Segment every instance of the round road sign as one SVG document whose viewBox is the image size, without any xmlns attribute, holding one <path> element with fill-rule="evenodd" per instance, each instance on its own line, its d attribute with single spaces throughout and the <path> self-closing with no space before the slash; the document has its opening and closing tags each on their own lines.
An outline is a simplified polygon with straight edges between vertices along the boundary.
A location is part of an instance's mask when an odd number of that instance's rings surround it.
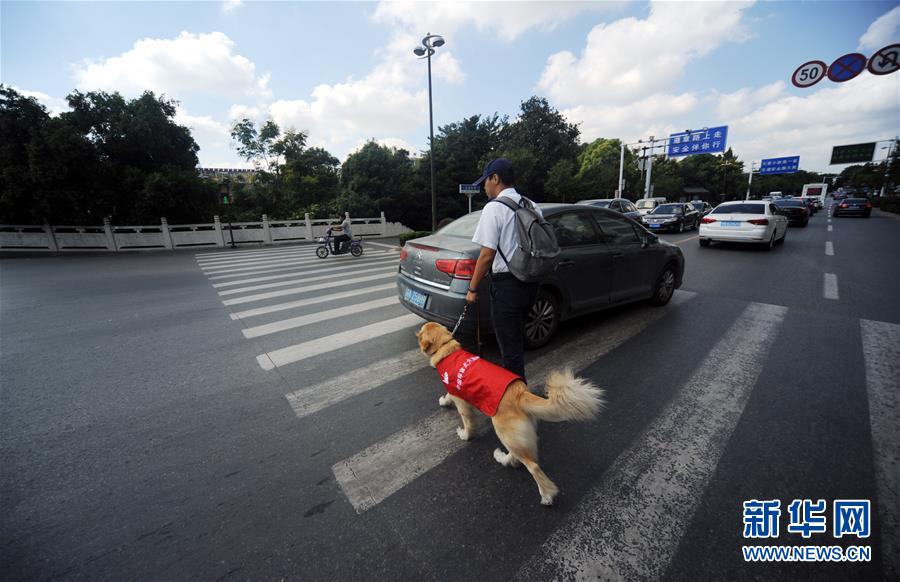
<svg viewBox="0 0 900 582">
<path fill-rule="evenodd" d="M 799 88 L 806 88 L 814 85 L 823 79 L 826 75 L 827 64 L 822 61 L 814 60 L 801 65 L 795 71 L 792 76 L 792 83 Z"/>
<path fill-rule="evenodd" d="M 868 62 L 867 68 L 872 74 L 879 75 L 886 75 L 897 71 L 900 67 L 900 44 L 892 44 L 881 49 L 872 55 Z"/>
<path fill-rule="evenodd" d="M 845 82 L 854 78 L 862 72 L 866 65 L 868 59 L 863 55 L 859 53 L 848 53 L 834 61 L 829 67 L 827 73 L 828 78 L 834 82 Z"/>
</svg>

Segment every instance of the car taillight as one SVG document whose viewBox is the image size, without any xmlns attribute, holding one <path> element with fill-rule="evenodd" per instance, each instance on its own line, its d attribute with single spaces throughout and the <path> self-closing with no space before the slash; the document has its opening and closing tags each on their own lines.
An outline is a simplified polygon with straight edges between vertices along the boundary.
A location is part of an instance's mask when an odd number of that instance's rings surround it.
<svg viewBox="0 0 900 582">
<path fill-rule="evenodd" d="M 866 206 L 867 210 L 868 209 L 872 208 L 872 206 L 871 202 L 868 202 Z"/>
<path fill-rule="evenodd" d="M 848 208 L 848 204 L 844 203 L 842 203 L 838 206 L 841 208 Z"/>
<path fill-rule="evenodd" d="M 471 279 L 474 273 L 476 261 L 472 259 L 439 259 L 435 261 L 435 265 L 438 270 L 446 273 L 454 277 L 462 279 Z"/>
<path fill-rule="evenodd" d="M 748 223 L 755 225 L 768 225 L 770 220 L 766 219 L 750 219 L 752 220 L 748 220 Z"/>
<path fill-rule="evenodd" d="M 701 219 L 701 223 L 708 224 L 712 223 L 717 222 L 716 219 L 705 217 Z"/>
<path fill-rule="evenodd" d="M 408 255 L 408 253 L 406 248 L 405 246 L 401 249 L 400 256 L 400 262 L 405 261 Z"/>
</svg>

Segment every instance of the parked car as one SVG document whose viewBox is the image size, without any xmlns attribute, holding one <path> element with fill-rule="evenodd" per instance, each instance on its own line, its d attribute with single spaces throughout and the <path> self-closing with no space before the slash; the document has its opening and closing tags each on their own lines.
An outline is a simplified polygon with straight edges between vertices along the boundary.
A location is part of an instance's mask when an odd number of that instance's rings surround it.
<svg viewBox="0 0 900 582">
<path fill-rule="evenodd" d="M 539 295 L 525 321 L 525 341 L 528 348 L 540 347 L 549 341 L 561 321 L 583 314 L 638 300 L 646 300 L 655 305 L 662 305 L 668 302 L 676 288 L 681 286 L 684 269 L 684 260 L 681 248 L 661 240 L 634 221 L 614 211 L 583 205 L 561 204 L 539 204 L 544 216 L 554 226 L 562 251 L 561 261 L 556 271 L 541 284 Z M 481 213 L 477 211 L 464 216 L 429 236 L 408 241 L 401 252 L 397 286 L 401 304 L 414 313 L 452 328 L 464 310 L 466 292 L 481 247 L 471 240 Z M 492 331 L 490 311 L 490 277 L 479 285 L 476 307 L 482 331 Z M 475 309 L 470 308 L 460 327 L 465 331 L 474 331 L 476 323 Z"/>
<path fill-rule="evenodd" d="M 788 225 L 798 225 L 806 228 L 809 221 L 810 213 L 807 204 L 800 200 L 790 199 L 783 199 L 775 202 L 777 208 L 788 220 Z"/>
<path fill-rule="evenodd" d="M 704 201 L 698 200 L 694 200 L 689 203 L 699 212 L 701 218 L 711 212 L 713 208 L 709 203 Z"/>
<path fill-rule="evenodd" d="M 855 216 L 870 217 L 872 206 L 871 202 L 866 198 L 847 198 L 842 200 L 834 206 L 832 214 L 834 217 L 843 216 Z"/>
<path fill-rule="evenodd" d="M 787 217 L 779 213 L 774 203 L 767 201 L 733 201 L 720 204 L 708 215 L 702 219 L 699 231 L 699 244 L 703 247 L 709 246 L 712 241 L 733 242 L 760 243 L 771 249 L 776 242 L 784 242 L 788 225 Z"/>
<path fill-rule="evenodd" d="M 654 210 L 643 216 L 643 222 L 647 227 L 653 231 L 661 231 L 665 230 L 674 231 L 680 233 L 686 230 L 698 227 L 701 219 L 700 215 L 696 208 L 690 204 L 682 203 L 667 203 L 657 206 Z"/>
<path fill-rule="evenodd" d="M 642 216 L 645 215 L 661 204 L 668 202 L 664 197 L 652 197 L 650 198 L 645 198 L 637 200 L 635 204 L 636 207 Z"/>
<path fill-rule="evenodd" d="M 629 200 L 622 198 L 615 198 L 613 199 L 592 199 L 579 201 L 577 204 L 583 204 L 603 208 L 607 208 L 625 215 L 639 222 L 641 214 L 636 206 Z"/>
</svg>

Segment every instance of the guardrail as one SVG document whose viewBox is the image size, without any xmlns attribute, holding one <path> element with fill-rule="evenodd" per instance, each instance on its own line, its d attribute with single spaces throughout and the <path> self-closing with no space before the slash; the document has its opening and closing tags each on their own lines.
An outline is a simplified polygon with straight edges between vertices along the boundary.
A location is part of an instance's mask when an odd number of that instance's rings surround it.
<svg viewBox="0 0 900 582">
<path fill-rule="evenodd" d="M 161 218 L 161 225 L 113 226 L 107 218 L 101 226 L 0 225 L 0 251 L 54 252 L 77 251 L 117 251 L 219 247 L 244 245 L 274 245 L 302 241 L 313 241 L 324 235 L 329 225 L 336 224 L 340 219 L 311 219 L 307 213 L 302 220 L 271 221 L 263 214 L 261 222 L 222 222 L 216 215 L 212 224 L 169 225 L 166 218 Z M 399 223 L 387 222 L 383 211 L 378 218 L 350 218 L 353 236 L 376 237 L 396 236 L 412 230 Z"/>
</svg>

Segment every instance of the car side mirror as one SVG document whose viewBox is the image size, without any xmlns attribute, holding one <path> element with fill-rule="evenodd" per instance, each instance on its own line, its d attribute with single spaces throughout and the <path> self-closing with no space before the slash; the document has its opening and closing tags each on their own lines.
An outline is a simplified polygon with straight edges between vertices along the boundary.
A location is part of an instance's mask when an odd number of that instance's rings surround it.
<svg viewBox="0 0 900 582">
<path fill-rule="evenodd" d="M 655 243 L 658 239 L 657 235 L 647 232 L 642 238 L 642 245 L 641 243 L 642 248 L 647 248 L 651 244 Z"/>
</svg>

